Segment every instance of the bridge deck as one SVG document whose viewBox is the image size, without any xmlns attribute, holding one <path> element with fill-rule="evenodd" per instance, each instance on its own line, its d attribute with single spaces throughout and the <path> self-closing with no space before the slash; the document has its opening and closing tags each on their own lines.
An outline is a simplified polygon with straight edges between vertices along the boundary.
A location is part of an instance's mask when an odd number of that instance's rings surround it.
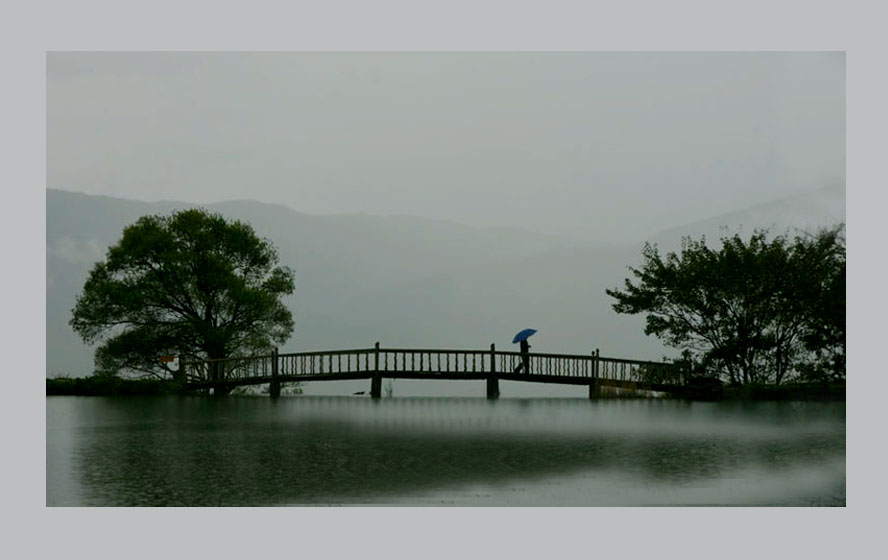
<svg viewBox="0 0 888 560">
<path fill-rule="evenodd" d="M 675 381 L 682 376 L 678 364 L 602 357 L 598 354 L 582 355 L 505 352 L 490 350 L 384 349 L 377 346 L 373 348 L 269 355 L 227 359 L 184 362 L 182 366 L 188 386 L 195 389 L 215 387 L 229 389 L 237 386 L 269 383 L 274 384 L 309 381 L 371 379 L 375 385 L 374 394 L 378 394 L 378 380 L 382 378 L 460 380 L 487 380 L 489 384 L 499 380 L 629 388 L 663 391 L 675 386 Z"/>
</svg>

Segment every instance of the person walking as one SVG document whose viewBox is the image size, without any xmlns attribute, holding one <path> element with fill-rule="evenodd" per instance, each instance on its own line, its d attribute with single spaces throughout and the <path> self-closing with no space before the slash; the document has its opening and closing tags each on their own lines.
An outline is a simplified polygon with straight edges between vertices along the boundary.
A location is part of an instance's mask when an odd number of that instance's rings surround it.
<svg viewBox="0 0 888 560">
<path fill-rule="evenodd" d="M 527 340 L 530 336 L 537 332 L 535 329 L 524 329 L 514 336 L 512 343 L 520 343 L 520 353 L 521 353 L 519 365 L 515 368 L 514 373 L 518 373 L 523 371 L 528 374 L 530 373 L 530 359 L 529 352 L 530 346 Z"/>
<path fill-rule="evenodd" d="M 530 374 L 530 363 L 529 352 L 530 346 L 526 338 L 520 341 L 521 363 L 515 368 L 515 373 L 519 373 L 523 369 L 526 373 Z"/>
</svg>

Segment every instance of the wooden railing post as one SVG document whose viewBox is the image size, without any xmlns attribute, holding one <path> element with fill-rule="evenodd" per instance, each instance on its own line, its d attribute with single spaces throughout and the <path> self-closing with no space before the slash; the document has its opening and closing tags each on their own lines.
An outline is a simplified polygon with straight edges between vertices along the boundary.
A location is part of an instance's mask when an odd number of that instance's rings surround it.
<svg viewBox="0 0 888 560">
<path fill-rule="evenodd" d="M 371 398 L 381 398 L 381 376 L 379 368 L 379 344 L 378 340 L 375 344 L 374 357 L 374 371 L 371 380 Z"/>
<path fill-rule="evenodd" d="M 272 379 L 269 390 L 271 398 L 276 398 L 280 396 L 281 390 L 281 384 L 279 380 L 278 348 L 275 347 L 272 354 L 272 372 L 271 370 Z"/>
<path fill-rule="evenodd" d="M 495 344 L 492 343 L 490 347 L 490 371 L 487 380 L 487 399 L 497 399 L 500 394 L 497 375 L 496 377 L 495 354 Z"/>
</svg>

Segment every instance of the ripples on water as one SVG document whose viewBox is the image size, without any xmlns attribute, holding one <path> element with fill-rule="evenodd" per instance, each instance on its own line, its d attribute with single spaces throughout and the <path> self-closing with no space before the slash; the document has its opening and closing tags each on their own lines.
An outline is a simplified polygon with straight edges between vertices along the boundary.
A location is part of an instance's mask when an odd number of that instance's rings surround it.
<svg viewBox="0 0 888 560">
<path fill-rule="evenodd" d="M 688 403 L 667 400 L 593 401 L 582 399 L 540 399 L 488 401 L 474 398 L 401 398 L 377 400 L 353 397 L 237 398 L 47 398 L 47 505 L 314 505 L 339 504 L 450 505 L 845 505 L 845 403 Z"/>
</svg>

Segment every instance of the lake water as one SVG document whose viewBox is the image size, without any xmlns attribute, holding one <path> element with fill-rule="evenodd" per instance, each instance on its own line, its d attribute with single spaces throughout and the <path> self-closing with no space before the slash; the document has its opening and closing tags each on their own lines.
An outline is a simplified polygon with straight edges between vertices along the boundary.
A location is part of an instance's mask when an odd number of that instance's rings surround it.
<svg viewBox="0 0 888 560">
<path fill-rule="evenodd" d="M 303 396 L 277 399 L 232 396 L 220 399 L 192 397 L 114 398 L 88 397 L 47 397 L 46 499 L 49 506 L 481 505 L 507 506 L 776 505 L 845 506 L 846 499 L 845 403 L 691 403 L 670 400 L 506 399 L 491 402 L 481 398 L 387 398 Z"/>
</svg>

